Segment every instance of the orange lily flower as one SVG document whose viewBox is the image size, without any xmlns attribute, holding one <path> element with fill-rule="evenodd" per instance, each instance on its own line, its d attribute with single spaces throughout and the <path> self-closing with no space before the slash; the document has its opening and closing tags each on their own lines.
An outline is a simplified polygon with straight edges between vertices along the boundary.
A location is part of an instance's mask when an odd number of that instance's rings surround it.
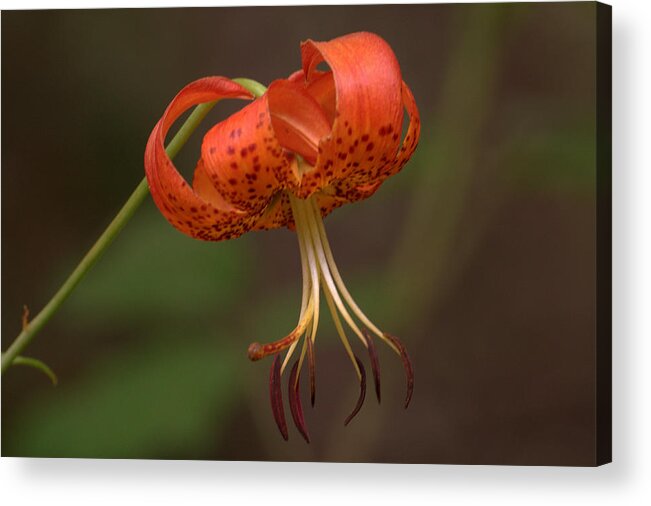
<svg viewBox="0 0 651 506">
<path fill-rule="evenodd" d="M 341 205 L 370 197 L 386 179 L 400 171 L 416 149 L 420 131 L 419 113 L 410 89 L 403 81 L 396 57 L 387 42 L 372 33 L 355 33 L 324 42 L 306 41 L 301 44 L 302 68 L 288 78 L 272 82 L 265 94 L 211 129 L 204 138 L 192 185 L 187 184 L 165 152 L 164 143 L 169 128 L 183 112 L 198 104 L 226 98 L 252 99 L 251 92 L 225 77 L 207 77 L 188 84 L 174 98 L 151 133 L 145 152 L 145 170 L 153 199 L 165 218 L 177 229 L 194 238 L 213 241 L 235 238 L 248 231 L 286 227 L 297 232 L 302 261 L 303 293 L 298 325 L 292 332 L 280 340 L 266 344 L 252 343 L 247 354 L 254 361 L 274 354 L 270 380 L 271 403 L 274 416 L 283 437 L 288 440 L 281 390 L 281 375 L 302 339 L 302 349 L 289 374 L 289 401 L 292 417 L 300 433 L 309 442 L 299 394 L 299 374 L 307 358 L 312 406 L 315 398 L 315 345 L 322 288 L 339 335 L 360 382 L 360 395 L 357 405 L 344 424 L 348 424 L 361 408 L 365 396 L 366 376 L 362 361 L 354 354 L 342 323 L 342 318 L 369 353 L 377 398 L 380 402 L 380 373 L 373 335 L 381 339 L 402 358 L 407 378 L 406 408 L 413 391 L 413 370 L 406 350 L 397 338 L 380 330 L 358 307 L 344 284 L 333 257 L 321 219 Z M 409 119 L 406 135 L 402 138 L 404 110 Z M 315 67 L 325 60 L 331 70 L 319 71 Z M 279 354 L 287 350 L 282 362 Z"/>
</svg>

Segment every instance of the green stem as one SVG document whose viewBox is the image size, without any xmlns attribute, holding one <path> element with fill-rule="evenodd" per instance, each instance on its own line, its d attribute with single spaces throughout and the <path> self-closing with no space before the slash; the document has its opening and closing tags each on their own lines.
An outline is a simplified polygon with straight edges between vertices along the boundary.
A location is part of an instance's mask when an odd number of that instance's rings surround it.
<svg viewBox="0 0 651 506">
<path fill-rule="evenodd" d="M 260 83 L 254 80 L 246 78 L 234 78 L 233 81 L 239 84 L 250 92 L 256 97 L 260 97 L 267 91 L 267 87 Z"/>
<path fill-rule="evenodd" d="M 71 274 L 43 309 L 26 326 L 2 356 L 1 361 L 1 372 L 4 373 L 17 357 L 28 345 L 34 337 L 53 316 L 90 269 L 97 261 L 134 214 L 148 194 L 149 190 L 147 181 L 144 177 L 127 201 L 99 238 L 83 258 Z M 197 127 L 217 102 L 201 104 L 196 107 L 166 148 L 166 152 L 171 159 L 175 157 Z M 266 89 L 263 85 L 250 79 L 239 78 L 234 80 L 247 89 L 257 97 L 263 94 Z"/>
</svg>

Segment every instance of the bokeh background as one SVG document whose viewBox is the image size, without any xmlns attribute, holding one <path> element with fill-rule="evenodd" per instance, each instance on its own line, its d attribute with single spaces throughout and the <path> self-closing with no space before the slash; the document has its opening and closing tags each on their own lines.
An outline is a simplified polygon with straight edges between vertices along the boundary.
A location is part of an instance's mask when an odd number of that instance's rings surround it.
<svg viewBox="0 0 651 506">
<path fill-rule="evenodd" d="M 283 442 L 273 421 L 268 398 L 268 361 L 251 364 L 245 354 L 249 342 L 278 339 L 294 326 L 300 303 L 300 263 L 295 235 L 287 230 L 253 233 L 226 243 L 205 243 L 187 238 L 170 227 L 149 199 L 26 353 L 46 361 L 60 377 L 56 388 L 37 370 L 14 366 L 2 377 L 2 452 L 4 456 L 591 465 L 595 459 L 595 51 L 595 3 L 363 6 L 2 12 L 2 346 L 5 350 L 19 332 L 23 303 L 35 314 L 46 303 L 143 177 L 142 155 L 149 132 L 174 94 L 186 83 L 204 75 L 246 76 L 267 83 L 300 67 L 299 41 L 309 38 L 324 40 L 358 30 L 376 31 L 392 45 L 419 106 L 423 122 L 422 140 L 412 162 L 369 200 L 339 209 L 325 220 L 340 270 L 361 307 L 384 329 L 402 337 L 414 361 L 416 384 L 411 407 L 403 411 L 404 377 L 398 358 L 381 348 L 383 403 L 378 406 L 371 391 L 359 416 L 345 429 L 342 422 L 355 403 L 359 386 L 328 316 L 323 318 L 317 343 L 317 407 L 305 411 L 313 442 L 307 446 L 291 426 L 289 443 Z M 176 160 L 188 175 L 198 158 L 201 130 Z M 202 131 L 241 105 L 223 103 L 204 122 Z"/>
</svg>

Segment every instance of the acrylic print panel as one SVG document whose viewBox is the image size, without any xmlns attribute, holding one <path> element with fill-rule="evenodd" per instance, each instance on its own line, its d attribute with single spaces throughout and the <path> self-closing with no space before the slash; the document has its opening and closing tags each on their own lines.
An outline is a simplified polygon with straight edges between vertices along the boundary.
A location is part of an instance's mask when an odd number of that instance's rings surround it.
<svg viewBox="0 0 651 506">
<path fill-rule="evenodd" d="M 344 426 L 360 395 L 357 369 L 342 346 L 322 289 L 319 326 L 314 342 L 316 401 L 312 408 L 306 357 L 301 378 L 302 407 L 310 445 L 295 428 L 287 394 L 294 354 L 281 378 L 288 442 L 283 439 L 272 414 L 269 384 L 273 355 L 253 363 L 246 355 L 249 343 L 279 340 L 295 327 L 301 303 L 301 261 L 296 232 L 285 227 L 219 242 L 194 240 L 173 229 L 149 196 L 115 241 L 21 355 L 43 360 L 59 377 L 55 388 L 39 370 L 17 364 L 2 373 L 2 451 L 4 456 L 490 464 L 591 466 L 610 461 L 610 8 L 595 3 L 297 7 L 3 12 L 2 19 L 2 349 L 6 352 L 20 331 L 24 304 L 33 318 L 43 308 L 144 176 L 143 156 L 149 135 L 174 95 L 191 81 L 206 76 L 250 77 L 266 85 L 301 68 L 300 41 L 327 41 L 361 30 L 379 35 L 393 51 L 420 112 L 420 143 L 404 170 L 385 180 L 371 197 L 337 208 L 323 220 L 338 269 L 356 303 L 381 330 L 400 337 L 411 358 L 415 383 L 410 406 L 404 410 L 405 371 L 395 343 L 374 339 L 381 376 L 382 400 L 377 403 L 370 353 L 347 326 L 347 335 L 366 372 L 366 401 L 355 418 Z M 189 182 L 201 151 L 201 140 L 210 127 L 240 110 L 244 103 L 232 100 L 217 104 L 174 161 Z M 398 133 L 404 95 L 371 110 L 380 119 L 394 106 L 398 123 L 376 124 L 376 144 Z M 325 100 L 306 105 L 309 128 L 327 133 L 332 126 Z M 353 80 L 355 93 L 370 93 L 374 82 L 395 76 L 386 59 L 365 86 Z M 318 212 L 299 203 L 288 216 L 304 216 L 302 230 L 317 230 Z M 293 145 L 306 162 L 298 173 L 310 173 L 312 147 Z M 305 92 L 292 91 L 284 112 L 295 114 Z M 351 128 L 350 149 L 373 143 Z"/>
</svg>

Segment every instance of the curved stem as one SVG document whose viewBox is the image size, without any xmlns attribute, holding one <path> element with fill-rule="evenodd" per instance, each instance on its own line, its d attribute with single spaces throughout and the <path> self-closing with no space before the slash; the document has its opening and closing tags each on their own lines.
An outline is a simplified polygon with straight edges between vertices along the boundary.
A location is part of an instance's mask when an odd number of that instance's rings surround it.
<svg viewBox="0 0 651 506">
<path fill-rule="evenodd" d="M 40 360 L 29 357 L 18 356 L 13 359 L 12 365 L 22 365 L 32 367 L 41 371 L 48 377 L 54 386 L 56 386 L 58 382 L 58 378 L 57 377 L 50 367 Z"/>
<path fill-rule="evenodd" d="M 267 91 L 267 87 L 260 83 L 254 80 L 247 78 L 234 78 L 233 81 L 239 84 L 250 92 L 256 97 L 260 97 Z"/>
<path fill-rule="evenodd" d="M 4 373 L 20 353 L 24 350 L 34 337 L 52 317 L 90 269 L 97 261 L 130 219 L 149 193 L 147 179 L 143 178 L 129 198 L 102 234 L 63 284 L 42 310 L 23 329 L 1 358 L 1 372 Z M 198 105 L 193 111 L 166 148 L 166 152 L 171 159 L 175 157 L 197 127 L 217 102 L 216 101 Z M 250 79 L 240 78 L 234 80 L 248 90 L 257 97 L 264 93 L 266 87 Z"/>
</svg>

